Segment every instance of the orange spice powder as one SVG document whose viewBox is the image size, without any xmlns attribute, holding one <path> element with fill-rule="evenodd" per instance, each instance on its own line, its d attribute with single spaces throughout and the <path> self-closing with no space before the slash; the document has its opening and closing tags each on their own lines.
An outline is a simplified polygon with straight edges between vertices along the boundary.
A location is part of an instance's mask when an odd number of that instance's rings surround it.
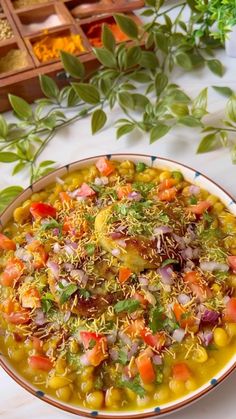
<svg viewBox="0 0 236 419">
<path fill-rule="evenodd" d="M 60 56 L 60 51 L 62 50 L 74 54 L 85 51 L 82 41 L 81 36 L 77 34 L 73 34 L 65 36 L 52 36 L 46 35 L 40 40 L 34 43 L 33 46 L 34 53 L 40 62 L 47 62 L 56 59 Z"/>
<path fill-rule="evenodd" d="M 96 23 L 91 25 L 87 32 L 87 36 L 89 40 L 91 45 L 95 47 L 101 47 L 102 45 L 102 38 L 101 40 L 102 34 L 102 28 L 103 22 L 99 22 L 101 23 Z M 127 35 L 123 33 L 119 27 L 116 23 L 107 23 L 108 28 L 109 27 L 113 34 L 116 41 L 117 42 L 127 41 L 129 39 Z"/>
</svg>

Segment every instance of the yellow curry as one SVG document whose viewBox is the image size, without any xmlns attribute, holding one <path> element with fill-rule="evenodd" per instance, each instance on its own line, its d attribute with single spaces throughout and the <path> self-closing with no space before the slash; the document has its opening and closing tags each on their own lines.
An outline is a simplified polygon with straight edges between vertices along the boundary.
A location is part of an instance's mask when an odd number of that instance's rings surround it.
<svg viewBox="0 0 236 419">
<path fill-rule="evenodd" d="M 118 162 L 100 158 L 95 164 L 56 179 L 56 183 L 33 195 L 14 211 L 13 217 L 0 235 L 0 348 L 21 375 L 39 389 L 63 401 L 93 409 L 124 410 L 157 406 L 191 392 L 213 377 L 232 358 L 236 348 L 236 220 L 217 197 L 186 181 L 180 171 L 163 171 L 140 162 L 136 164 L 129 161 Z"/>
</svg>

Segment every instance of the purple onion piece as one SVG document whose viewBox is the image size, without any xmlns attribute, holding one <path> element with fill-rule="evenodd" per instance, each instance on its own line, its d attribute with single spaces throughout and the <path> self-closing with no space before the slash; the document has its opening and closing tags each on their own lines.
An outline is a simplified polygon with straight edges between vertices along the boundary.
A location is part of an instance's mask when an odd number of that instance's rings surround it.
<svg viewBox="0 0 236 419">
<path fill-rule="evenodd" d="M 185 330 L 181 328 L 179 328 L 175 330 L 174 331 L 172 335 L 172 338 L 176 341 L 180 343 L 180 341 L 181 343 L 185 335 Z"/>
<path fill-rule="evenodd" d="M 59 265 L 53 261 L 48 260 L 46 266 L 47 264 L 47 266 L 50 270 L 54 278 L 58 278 L 59 276 Z"/>
<path fill-rule="evenodd" d="M 170 285 L 173 284 L 173 270 L 168 266 L 166 266 L 158 269 L 158 273 L 160 274 L 161 278 L 161 282 L 166 285 Z"/>
<path fill-rule="evenodd" d="M 214 325 L 218 323 L 218 318 L 219 320 L 220 315 L 219 313 L 213 310 L 206 309 L 201 315 L 201 322 L 204 324 L 209 324 Z"/>
<path fill-rule="evenodd" d="M 138 279 L 140 284 L 144 286 L 147 286 L 149 282 L 148 279 L 149 278 L 143 277 L 139 277 Z"/>
<path fill-rule="evenodd" d="M 120 254 L 120 249 L 116 248 L 114 249 L 112 249 L 111 254 L 116 257 L 117 256 Z"/>
<path fill-rule="evenodd" d="M 161 356 L 155 354 L 152 359 L 155 366 L 156 365 L 162 365 L 163 361 Z"/>
<path fill-rule="evenodd" d="M 153 233 L 157 235 L 161 234 L 165 234 L 173 232 L 172 231 L 172 229 L 168 226 L 163 225 L 163 226 L 156 227 L 153 231 Z"/>
<path fill-rule="evenodd" d="M 139 347 L 139 343 L 138 342 L 134 342 L 131 347 L 127 354 L 127 356 L 128 360 L 132 360 L 130 359 L 135 355 L 136 355 L 137 352 Z"/>
<path fill-rule="evenodd" d="M 80 357 L 80 361 L 83 366 L 89 366 L 90 364 L 90 363 L 86 354 L 84 354 Z"/>
<path fill-rule="evenodd" d="M 35 324 L 38 324 L 36 325 L 40 326 L 44 325 L 47 321 L 43 312 L 41 309 L 36 309 L 35 312 L 35 316 L 34 320 Z"/>
<path fill-rule="evenodd" d="M 120 232 L 113 232 L 108 235 L 112 238 L 110 239 L 112 239 L 116 240 L 122 238 L 123 236 L 124 235 Z"/>
<path fill-rule="evenodd" d="M 177 298 L 179 303 L 183 305 L 187 304 L 190 300 L 190 297 L 188 295 L 184 294 L 179 294 L 179 296 Z"/>
<path fill-rule="evenodd" d="M 132 191 L 134 192 L 130 192 L 128 195 L 128 198 L 129 200 L 140 201 L 142 198 L 141 194 L 138 192 Z"/>
<path fill-rule="evenodd" d="M 205 346 L 208 346 L 211 342 L 213 338 L 213 334 L 211 330 L 207 330 L 203 331 L 200 331 L 198 334 L 198 335 L 200 338 L 202 342 Z"/>
<path fill-rule="evenodd" d="M 195 196 L 199 194 L 200 192 L 200 187 L 196 185 L 191 185 L 189 188 L 189 192 L 190 194 Z"/>
<path fill-rule="evenodd" d="M 187 247 L 181 251 L 181 256 L 182 256 L 184 260 L 191 259 L 193 258 L 193 249 L 191 247 Z"/>
<path fill-rule="evenodd" d="M 109 352 L 110 357 L 113 361 L 117 361 L 119 356 L 118 353 L 119 352 L 115 349 L 110 349 Z"/>
</svg>

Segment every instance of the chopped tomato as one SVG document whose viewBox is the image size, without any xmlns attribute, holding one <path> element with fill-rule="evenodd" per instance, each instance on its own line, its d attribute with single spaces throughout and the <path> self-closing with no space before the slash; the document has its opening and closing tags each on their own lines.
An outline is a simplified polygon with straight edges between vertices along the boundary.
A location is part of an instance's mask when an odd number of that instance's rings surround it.
<svg viewBox="0 0 236 419">
<path fill-rule="evenodd" d="M 136 364 L 143 383 L 147 384 L 151 383 L 155 381 L 156 377 L 155 371 L 150 357 L 148 357 L 145 353 L 141 353 L 137 359 L 136 360 Z"/>
<path fill-rule="evenodd" d="M 14 250 L 16 249 L 16 245 L 14 241 L 10 239 L 5 235 L 1 233 L 0 234 L 0 249 L 7 250 Z"/>
<path fill-rule="evenodd" d="M 235 322 L 236 324 L 236 297 L 232 297 L 227 303 L 225 312 L 224 319 L 225 320 L 229 322 Z"/>
<path fill-rule="evenodd" d="M 40 202 L 33 202 L 30 207 L 30 212 L 34 218 L 43 218 L 50 217 L 55 218 L 56 216 L 56 209 L 52 206 L 48 204 Z"/>
<path fill-rule="evenodd" d="M 139 292 L 135 292 L 134 296 L 133 294 L 133 299 L 137 300 L 142 306 L 146 306 L 148 304 L 148 300 Z"/>
<path fill-rule="evenodd" d="M 21 297 L 21 303 L 24 308 L 37 308 L 41 307 L 41 300 L 39 291 L 35 287 L 31 287 L 33 288 L 30 288 L 23 293 Z"/>
<path fill-rule="evenodd" d="M 205 284 L 201 282 L 201 278 L 199 274 L 198 273 L 194 271 L 190 271 L 185 274 L 183 279 L 188 285 L 194 295 L 202 302 L 211 297 L 212 294 L 210 288 Z"/>
<path fill-rule="evenodd" d="M 96 193 L 88 184 L 84 183 L 83 183 L 80 188 L 78 194 L 78 196 L 83 197 L 90 197 L 95 195 Z"/>
<path fill-rule="evenodd" d="M 43 245 L 39 241 L 35 240 L 36 241 L 33 241 L 27 245 L 27 250 L 29 250 L 33 255 L 33 265 L 35 269 L 39 269 L 44 267 L 47 261 L 48 257 L 48 255 Z"/>
<path fill-rule="evenodd" d="M 29 311 L 24 308 L 22 308 L 18 302 L 11 299 L 8 299 L 3 302 L 1 306 L 1 310 L 5 319 L 8 323 L 15 324 L 15 325 L 28 323 L 30 319 L 29 315 Z"/>
<path fill-rule="evenodd" d="M 13 258 L 8 261 L 6 266 L 1 276 L 1 284 L 4 286 L 9 286 L 11 287 L 19 280 L 23 273 L 25 266 L 23 262 L 19 259 L 17 258 Z"/>
<path fill-rule="evenodd" d="M 123 186 L 119 186 L 117 189 L 117 193 L 118 199 L 121 199 L 128 196 L 132 191 L 132 185 L 129 183 L 127 183 L 127 184 Z"/>
<path fill-rule="evenodd" d="M 177 321 L 182 328 L 188 327 L 192 328 L 191 327 L 195 325 L 195 321 L 193 315 L 192 317 L 192 313 L 188 311 L 188 310 L 178 303 L 175 303 L 173 309 L 173 311 Z"/>
<path fill-rule="evenodd" d="M 68 193 L 64 192 L 60 192 L 59 195 L 62 202 L 70 202 L 72 200 L 70 196 L 69 197 Z"/>
<path fill-rule="evenodd" d="M 207 201 L 199 201 L 196 205 L 192 205 L 187 208 L 189 212 L 191 212 L 197 215 L 202 215 L 205 211 L 211 207 L 211 203 Z"/>
<path fill-rule="evenodd" d="M 96 367 L 97 366 L 104 360 L 107 358 L 107 341 L 106 337 L 102 336 L 96 343 L 95 346 L 91 349 L 86 351 L 86 355 L 88 360 L 91 365 Z"/>
<path fill-rule="evenodd" d="M 33 369 L 37 369 L 45 371 L 49 371 L 53 368 L 53 364 L 51 360 L 48 357 L 39 355 L 32 355 L 34 356 L 30 356 L 28 359 L 29 366 Z"/>
<path fill-rule="evenodd" d="M 33 336 L 32 339 L 33 348 L 38 352 L 42 352 L 43 350 L 43 341 L 37 337 L 35 336 Z"/>
<path fill-rule="evenodd" d="M 230 267 L 233 271 L 234 272 L 236 273 L 236 256 L 228 256 L 227 260 Z"/>
<path fill-rule="evenodd" d="M 140 336 L 141 330 L 145 329 L 144 328 L 144 319 L 137 319 L 131 322 L 130 322 L 129 326 L 124 329 L 124 333 L 129 335 L 131 338 L 138 337 Z"/>
<path fill-rule="evenodd" d="M 174 200 L 176 196 L 177 193 L 177 189 L 175 187 L 171 187 L 173 188 L 166 189 L 162 191 L 158 192 L 158 197 L 160 201 L 165 201 L 169 202 Z"/>
<path fill-rule="evenodd" d="M 84 348 L 87 349 L 89 348 L 91 341 L 96 343 L 100 341 L 104 336 L 103 334 L 98 334 L 94 332 L 82 331 L 80 333 L 80 337 L 82 341 Z"/>
<path fill-rule="evenodd" d="M 166 179 L 161 182 L 158 187 L 158 191 L 160 191 L 160 192 L 165 190 L 168 189 L 172 188 L 175 184 L 176 186 L 176 179 L 170 178 L 168 179 Z"/>
<path fill-rule="evenodd" d="M 165 339 L 166 341 L 165 334 L 162 332 L 158 332 L 154 334 L 152 334 L 150 330 L 146 328 L 142 329 L 144 330 L 141 330 L 140 334 L 145 343 L 153 348 L 157 349 L 155 350 L 160 350 L 165 344 Z"/>
<path fill-rule="evenodd" d="M 125 267 L 121 267 L 119 270 L 119 281 L 121 284 L 127 281 L 132 274 L 132 272 L 129 268 Z"/>
<path fill-rule="evenodd" d="M 184 381 L 184 382 L 191 378 L 191 372 L 188 367 L 186 363 L 182 362 L 181 363 L 175 364 L 172 368 L 172 372 L 173 378 L 177 380 Z"/>
<path fill-rule="evenodd" d="M 109 160 L 104 157 L 102 157 L 97 161 L 96 166 L 100 173 L 104 176 L 108 176 L 112 173 L 113 173 L 115 169 L 113 165 Z"/>
</svg>

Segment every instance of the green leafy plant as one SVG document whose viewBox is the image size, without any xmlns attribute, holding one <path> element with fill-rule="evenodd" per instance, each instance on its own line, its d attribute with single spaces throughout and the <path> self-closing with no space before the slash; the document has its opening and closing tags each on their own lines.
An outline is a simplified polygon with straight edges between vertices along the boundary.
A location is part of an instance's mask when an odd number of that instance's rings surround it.
<svg viewBox="0 0 236 419">
<path fill-rule="evenodd" d="M 206 25 L 211 26 L 216 22 L 218 31 L 211 30 L 212 36 L 216 39 L 220 39 L 223 43 L 232 29 L 233 26 L 236 25 L 236 0 L 196 0 L 196 9 L 200 11 L 203 15 Z"/>
<path fill-rule="evenodd" d="M 178 125 L 205 129 L 203 117 L 207 114 L 207 88 L 200 92 L 195 99 L 190 98 L 181 87 L 171 81 L 171 72 L 176 65 L 184 71 L 189 71 L 197 67 L 205 65 L 214 73 L 221 77 L 223 73 L 223 67 L 219 60 L 214 58 L 214 49 L 220 45 L 219 41 L 212 38 L 210 32 L 211 21 L 208 25 L 204 12 L 196 9 L 196 1 L 188 0 L 173 6 L 163 11 L 164 0 L 147 0 L 143 16 L 150 16 L 150 22 L 139 27 L 130 17 L 120 14 L 114 16 L 117 23 L 123 31 L 132 39 L 132 43 L 124 43 L 116 44 L 114 35 L 106 24 L 103 25 L 102 34 L 103 48 L 94 48 L 93 51 L 99 63 L 98 69 L 88 75 L 79 58 L 62 51 L 61 56 L 62 63 L 70 81 L 67 86 L 60 90 L 54 80 L 45 75 L 41 75 L 39 81 L 44 98 L 37 100 L 33 108 L 23 99 L 14 95 L 8 95 L 16 120 L 12 123 L 8 123 L 2 114 L 0 117 L 0 163 L 14 163 L 13 175 L 23 171 L 28 171 L 31 183 L 54 169 L 56 162 L 52 160 L 40 161 L 42 153 L 60 129 L 84 118 L 90 117 L 92 134 L 96 133 L 104 127 L 109 119 L 109 112 L 117 106 L 123 115 L 115 122 L 117 139 L 136 130 L 148 133 L 150 144 L 163 137 Z M 225 130 L 234 132 L 233 110 L 227 113 L 229 121 L 223 123 L 228 130 L 221 128 L 208 129 L 211 136 L 200 144 L 198 152 L 208 151 L 214 143 L 214 147 L 218 144 L 215 138 L 226 138 Z M 2 191 L 3 197 L 0 210 L 20 191 L 19 187 Z M 182 14 L 185 9 L 191 14 L 187 24 L 183 19 Z M 171 20 L 172 9 L 177 9 L 177 16 Z M 234 146 L 231 140 L 231 152 L 234 156 Z M 229 146 L 228 136 L 223 145 Z"/>
</svg>

